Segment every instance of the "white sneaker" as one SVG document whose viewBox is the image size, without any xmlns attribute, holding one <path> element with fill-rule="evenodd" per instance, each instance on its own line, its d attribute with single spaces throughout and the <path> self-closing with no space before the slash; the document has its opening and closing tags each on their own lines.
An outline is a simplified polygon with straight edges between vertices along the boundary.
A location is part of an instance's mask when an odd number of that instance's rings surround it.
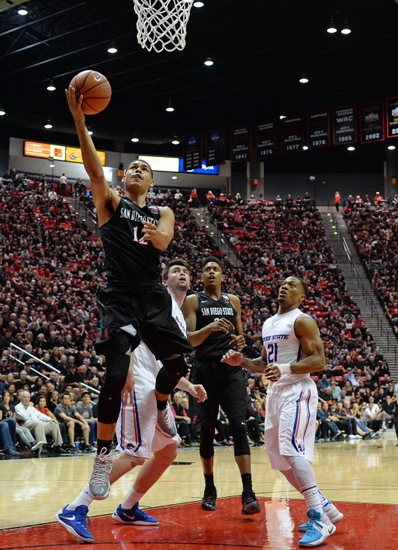
<svg viewBox="0 0 398 550">
<path fill-rule="evenodd" d="M 362 441 L 362 436 L 358 434 L 354 436 L 356 440 L 357 439 L 361 439 Z"/>
<path fill-rule="evenodd" d="M 356 439 L 356 436 L 352 434 L 349 434 L 348 437 L 349 440 Z"/>
<path fill-rule="evenodd" d="M 335 524 L 342 520 L 344 516 L 337 508 L 332 502 L 328 501 L 322 508 L 331 522 L 331 523 Z M 310 521 L 306 522 L 306 523 L 299 525 L 298 530 L 299 531 L 303 532 L 307 530 L 309 526 L 310 522 Z"/>
<path fill-rule="evenodd" d="M 300 547 L 316 547 L 320 545 L 332 534 L 336 531 L 336 528 L 330 520 L 325 511 L 322 513 L 317 511 L 316 509 L 310 508 L 307 513 L 309 519 L 308 528 L 304 536 L 298 543 Z"/>
</svg>

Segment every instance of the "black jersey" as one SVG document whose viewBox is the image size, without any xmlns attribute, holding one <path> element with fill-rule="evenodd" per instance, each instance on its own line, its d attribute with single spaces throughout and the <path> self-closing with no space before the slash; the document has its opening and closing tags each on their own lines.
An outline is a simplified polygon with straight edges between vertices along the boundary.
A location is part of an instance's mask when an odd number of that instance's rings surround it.
<svg viewBox="0 0 398 550">
<path fill-rule="evenodd" d="M 142 208 L 126 197 L 122 197 L 113 216 L 99 229 L 106 256 L 106 268 L 108 284 L 113 285 L 120 283 L 136 284 L 159 280 L 159 262 L 160 250 L 154 247 L 150 241 L 140 243 L 139 241 L 142 237 L 143 222 L 147 221 L 157 226 L 160 218 L 160 212 L 158 207 L 149 204 Z"/>
<path fill-rule="evenodd" d="M 196 330 L 199 330 L 213 322 L 221 318 L 227 318 L 235 327 L 235 321 L 237 313 L 230 300 L 228 294 L 222 294 L 220 300 L 214 300 L 202 292 L 197 293 L 198 299 L 198 308 L 196 312 Z M 195 348 L 196 352 L 195 358 L 202 360 L 213 358 L 221 358 L 230 348 L 231 335 L 234 331 L 226 334 L 222 331 L 214 331 L 206 338 L 202 344 Z"/>
</svg>

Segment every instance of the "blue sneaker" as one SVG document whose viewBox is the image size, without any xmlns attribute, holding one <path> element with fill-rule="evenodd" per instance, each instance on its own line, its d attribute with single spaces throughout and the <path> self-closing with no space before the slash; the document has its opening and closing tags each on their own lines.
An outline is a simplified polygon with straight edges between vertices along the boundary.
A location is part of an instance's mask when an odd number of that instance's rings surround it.
<svg viewBox="0 0 398 550">
<path fill-rule="evenodd" d="M 331 535 L 336 531 L 336 527 L 331 522 L 325 512 L 322 513 L 317 511 L 316 509 L 310 508 L 307 513 L 309 520 L 309 525 L 305 534 L 302 539 L 298 543 L 300 547 L 316 547 L 320 545 Z"/>
<path fill-rule="evenodd" d="M 112 515 L 112 518 L 121 523 L 126 523 L 139 526 L 158 525 L 159 521 L 155 518 L 150 516 L 145 512 L 138 507 L 138 502 L 132 508 L 128 510 L 122 509 L 121 505 L 119 505 Z"/>
<path fill-rule="evenodd" d="M 344 516 L 337 508 L 332 502 L 328 501 L 322 508 L 324 512 L 326 512 L 327 515 L 330 521 L 334 524 L 335 524 L 344 519 Z M 299 524 L 298 531 L 304 532 L 307 531 L 310 522 L 309 521 L 305 523 L 300 525 Z"/>
<path fill-rule="evenodd" d="M 79 539 L 86 542 L 94 542 L 94 538 L 87 527 L 87 523 L 90 527 L 91 523 L 87 517 L 88 511 L 88 506 L 82 505 L 73 510 L 69 510 L 66 506 L 58 512 L 55 516 L 59 523 L 65 527 L 68 531 Z"/>
</svg>

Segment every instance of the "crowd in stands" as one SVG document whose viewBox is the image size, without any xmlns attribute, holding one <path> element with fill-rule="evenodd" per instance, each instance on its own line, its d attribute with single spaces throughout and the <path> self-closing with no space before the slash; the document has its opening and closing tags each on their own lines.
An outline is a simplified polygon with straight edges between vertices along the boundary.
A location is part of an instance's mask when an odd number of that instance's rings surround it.
<svg viewBox="0 0 398 550">
<path fill-rule="evenodd" d="M 396 335 L 398 335 L 398 193 L 393 198 L 389 209 L 381 209 L 371 210 L 367 208 L 353 208 L 345 214 L 345 219 L 360 257 L 373 289 Z"/>
<path fill-rule="evenodd" d="M 2 186 L 0 198 L 0 395 L 8 394 L 11 411 L 21 400 L 21 392 L 28 391 L 33 405 L 59 423 L 64 449 L 75 452 L 76 433 L 84 448 L 91 453 L 95 439 L 95 402 L 106 371 L 105 359 L 95 353 L 94 342 L 98 334 L 98 314 L 95 301 L 96 290 L 104 281 L 104 256 L 99 237 L 91 231 L 66 201 L 47 190 L 31 189 L 23 191 Z M 361 316 L 360 311 L 347 291 L 345 283 L 325 236 L 320 216 L 311 200 L 271 207 L 262 201 L 250 200 L 245 202 L 238 197 L 209 203 L 209 213 L 235 249 L 239 262 L 237 268 L 224 258 L 225 289 L 239 296 L 242 304 L 242 317 L 247 345 L 244 353 L 255 358 L 261 353 L 261 329 L 263 321 L 277 312 L 277 288 L 287 275 L 297 275 L 308 279 L 310 294 L 303 309 L 317 320 L 325 347 L 327 363 L 326 378 L 331 387 L 319 386 L 321 399 L 331 405 L 340 402 L 348 416 L 358 404 L 360 419 L 373 434 L 381 429 L 365 417 L 364 405 L 375 399 L 380 414 L 381 428 L 394 422 L 394 411 L 389 413 L 393 420 L 385 418 L 387 396 L 393 397 L 393 387 L 388 366 Z M 201 290 L 201 259 L 209 254 L 222 256 L 217 244 L 206 230 L 197 224 L 188 198 L 162 191 L 149 198 L 156 204 L 172 206 L 176 217 L 175 237 L 161 257 L 161 267 L 175 257 L 186 259 L 192 268 L 192 291 Z M 267 380 L 249 374 L 247 423 L 249 440 L 254 444 L 262 443 Z M 189 416 L 189 421 L 178 418 L 185 445 L 197 441 L 200 433 L 200 422 L 185 396 L 181 394 L 177 416 Z M 220 410 L 220 429 L 216 443 L 230 445 L 228 421 Z M 39 443 L 33 434 L 33 441 L 23 442 L 20 436 L 11 434 L 20 450 L 29 450 Z M 320 435 L 335 438 L 334 429 L 328 427 L 327 436 L 320 418 Z M 86 400 L 94 402 L 93 410 L 86 411 Z M 354 436 L 341 427 L 345 423 L 341 420 L 338 431 Z M 81 194 L 92 208 L 91 197 Z M 319 385 L 325 379 L 314 375 Z"/>
</svg>

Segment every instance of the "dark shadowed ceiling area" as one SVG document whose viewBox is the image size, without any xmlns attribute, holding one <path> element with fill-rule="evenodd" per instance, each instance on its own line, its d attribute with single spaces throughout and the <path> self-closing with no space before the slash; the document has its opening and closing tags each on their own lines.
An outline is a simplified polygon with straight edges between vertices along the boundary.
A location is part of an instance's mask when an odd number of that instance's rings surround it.
<svg viewBox="0 0 398 550">
<path fill-rule="evenodd" d="M 393 0 L 205 0 L 202 8 L 192 8 L 188 25 L 187 44 L 183 51 L 159 54 L 142 50 L 136 39 L 136 19 L 132 0 L 33 0 L 25 3 L 29 15 L 22 16 L 17 13 L 21 4 L 0 10 L 0 106 L 7 112 L 0 120 L 0 145 L 7 148 L 9 136 L 72 143 L 74 128 L 64 97 L 64 89 L 75 74 L 86 69 L 95 69 L 106 75 L 114 89 L 111 103 L 104 112 L 87 119 L 100 145 L 120 151 L 180 155 L 179 146 L 170 145 L 172 137 L 247 124 L 278 117 L 282 109 L 289 115 L 389 98 L 398 95 L 398 4 Z M 355 153 L 355 169 L 362 165 L 366 170 L 380 163 L 385 151 L 385 143 L 360 146 Z M 327 162 L 334 166 L 348 157 L 340 146 L 309 156 L 315 164 Z M 271 161 L 276 170 L 293 166 L 304 153 L 296 153 L 283 162 L 279 159 Z M 339 31 L 332 35 L 326 32 L 332 14 Z M 340 30 L 345 18 L 352 31 L 349 35 L 340 34 Z M 299 84 L 299 78 L 304 71 L 308 74 L 309 84 Z M 106 51 L 112 40 L 119 51 L 112 55 Z M 54 80 L 56 91 L 50 93 L 46 88 L 50 79 Z M 176 111 L 167 114 L 165 108 L 170 99 Z M 53 130 L 45 131 L 43 127 L 50 116 Z M 214 61 L 213 67 L 205 67 L 204 60 L 210 56 Z M 139 145 L 130 143 L 134 134 L 140 137 Z M 348 160 L 347 170 L 354 161 Z"/>
</svg>

